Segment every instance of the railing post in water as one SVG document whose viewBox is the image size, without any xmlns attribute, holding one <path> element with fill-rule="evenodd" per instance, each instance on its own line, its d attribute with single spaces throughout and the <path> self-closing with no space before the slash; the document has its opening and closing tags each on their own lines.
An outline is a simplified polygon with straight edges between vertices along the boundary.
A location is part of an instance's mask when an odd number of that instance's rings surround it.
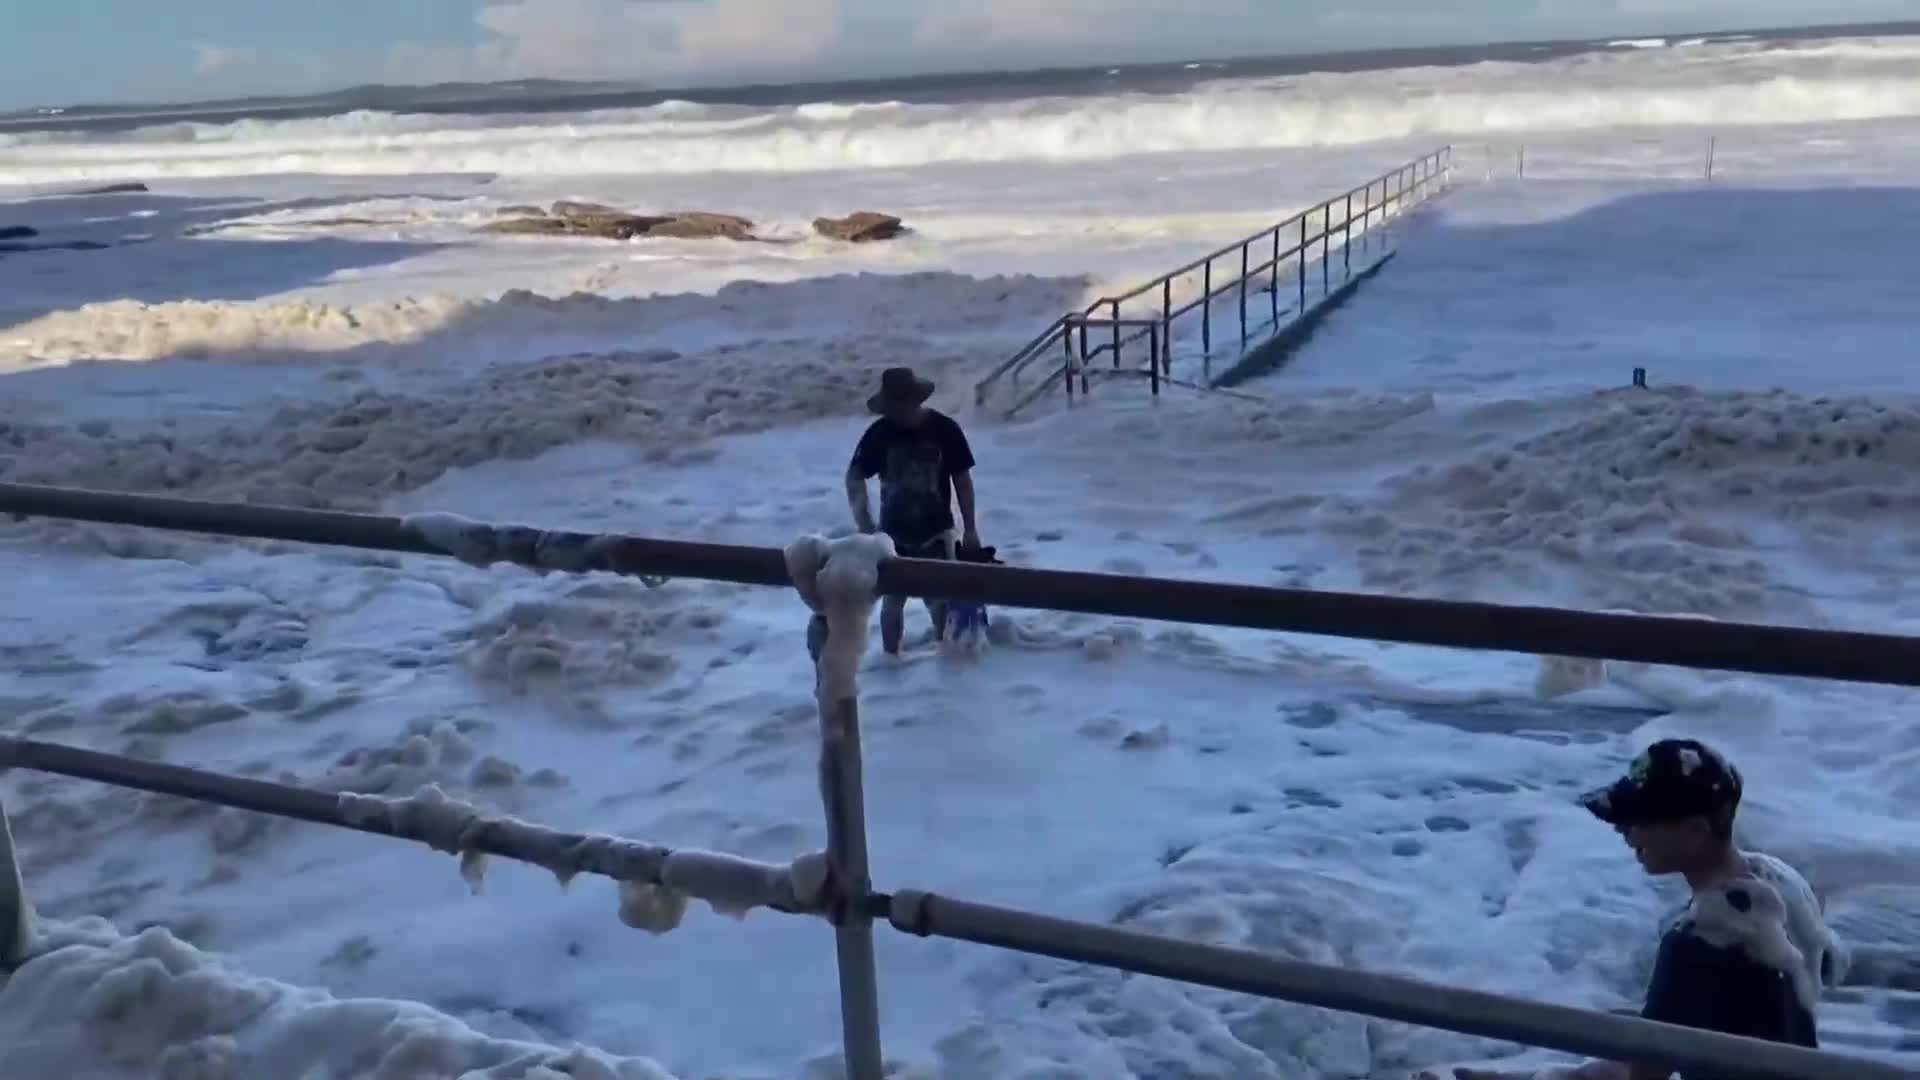
<svg viewBox="0 0 1920 1080">
<path fill-rule="evenodd" d="M 1713 178 L 1717 145 L 1717 136 L 1710 136 L 1707 151 L 1705 169 L 1705 180 L 1711 182 Z"/>
<path fill-rule="evenodd" d="M 1277 329 L 1279 317 L 1278 292 L 1278 276 L 1280 264 L 1280 228 L 1276 225 L 1272 231 L 1272 262 L 1270 268 L 1270 283 L 1269 288 L 1272 325 Z"/>
<path fill-rule="evenodd" d="M 1331 218 L 1331 201 L 1322 204 L 1322 228 L 1321 232 L 1322 248 L 1322 275 L 1323 297 L 1330 293 L 1330 260 Z"/>
<path fill-rule="evenodd" d="M 1345 215 L 1343 225 L 1343 266 L 1345 279 L 1351 280 L 1351 275 L 1352 228 L 1352 191 L 1345 196 Z"/>
<path fill-rule="evenodd" d="M 1160 357 L 1161 342 L 1160 325 L 1149 323 L 1148 328 L 1150 351 L 1149 376 L 1152 394 L 1156 397 L 1159 395 L 1161 378 Z"/>
<path fill-rule="evenodd" d="M 1306 264 L 1308 242 L 1307 231 L 1307 218 L 1310 211 L 1301 213 L 1299 220 L 1299 238 L 1296 256 L 1298 291 L 1298 306 L 1296 310 L 1296 317 L 1304 316 L 1306 305 Z"/>
<path fill-rule="evenodd" d="M 1211 284 L 1211 256 L 1203 263 L 1203 296 L 1201 301 L 1203 353 L 1210 353 L 1211 349 L 1211 303 L 1213 298 Z"/>
<path fill-rule="evenodd" d="M 1066 393 L 1070 404 L 1074 394 L 1073 345 L 1073 323 L 1069 321 L 1064 325 L 1062 337 L 1063 347 L 1063 380 L 1066 389 Z"/>
<path fill-rule="evenodd" d="M 1112 325 L 1113 368 L 1117 371 L 1121 365 L 1121 331 L 1119 321 L 1120 316 L 1119 307 L 1119 302 L 1116 298 L 1109 303 L 1109 314 Z"/>
<path fill-rule="evenodd" d="M 872 891 L 867 848 L 857 694 L 824 703 L 819 771 L 827 824 L 827 855 L 837 892 L 831 917 L 835 930 L 847 1076 L 851 1080 L 882 1080 L 884 1073 L 879 1034 L 877 980 L 871 917 L 866 899 Z M 825 673 L 819 666 L 828 633 L 827 617 L 815 613 L 808 623 L 807 643 L 816 666 L 816 693 L 825 685 Z"/>
<path fill-rule="evenodd" d="M 1162 279 L 1162 297 L 1161 330 L 1162 344 L 1166 352 L 1167 369 L 1170 374 L 1171 348 L 1172 335 L 1171 330 L 1172 309 L 1171 290 L 1172 277 Z"/>
<path fill-rule="evenodd" d="M 1240 330 L 1240 347 L 1244 351 L 1248 338 L 1247 313 L 1247 279 L 1249 271 L 1249 243 L 1243 243 L 1240 250 L 1241 264 L 1238 286 L 1238 311 Z"/>
</svg>

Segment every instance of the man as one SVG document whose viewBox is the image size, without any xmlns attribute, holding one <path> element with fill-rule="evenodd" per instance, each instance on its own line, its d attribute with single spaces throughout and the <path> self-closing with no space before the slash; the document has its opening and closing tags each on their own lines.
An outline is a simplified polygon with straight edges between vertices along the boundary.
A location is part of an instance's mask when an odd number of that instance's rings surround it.
<svg viewBox="0 0 1920 1080">
<path fill-rule="evenodd" d="M 961 546 L 971 550 L 980 548 L 971 470 L 976 464 L 964 433 L 956 420 L 926 405 L 936 386 L 906 366 L 884 370 L 879 390 L 868 399 L 869 410 L 878 415 L 859 440 L 846 473 L 846 492 L 856 524 L 862 532 L 885 531 L 901 557 L 946 559 L 955 557 L 953 503 L 957 498 L 963 530 Z M 903 636 L 905 596 L 891 595 L 881 598 L 882 648 L 897 656 Z M 936 641 L 945 636 L 948 607 L 945 601 L 927 601 Z M 877 526 L 870 511 L 867 480 L 879 476 L 881 509 Z"/>
<path fill-rule="evenodd" d="M 1647 874 L 1680 874 L 1691 888 L 1691 902 L 1663 933 L 1641 1016 L 1658 1021 L 1816 1048 L 1815 1014 L 1821 983 L 1838 978 L 1839 957 L 1812 890 L 1798 872 L 1774 857 L 1741 851 L 1732 840 L 1733 821 L 1742 795 L 1741 776 L 1720 754 L 1695 739 L 1669 739 L 1654 743 L 1633 761 L 1626 776 L 1581 798 L 1583 806 L 1622 835 Z M 1667 1080 L 1673 1070 L 1654 1065 L 1591 1061 L 1579 1066 L 1522 1073 L 1456 1068 L 1459 1080 L 1519 1080 L 1528 1076 L 1574 1080 Z M 1719 1074 L 1687 1069 L 1682 1080 L 1721 1080 Z"/>
</svg>

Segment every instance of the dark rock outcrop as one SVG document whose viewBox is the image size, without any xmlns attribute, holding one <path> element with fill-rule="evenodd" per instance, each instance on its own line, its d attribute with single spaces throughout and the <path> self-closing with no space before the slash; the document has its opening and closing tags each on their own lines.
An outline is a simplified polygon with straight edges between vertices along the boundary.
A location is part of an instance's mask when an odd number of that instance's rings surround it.
<svg viewBox="0 0 1920 1080">
<path fill-rule="evenodd" d="M 841 218 L 822 217 L 814 219 L 813 226 L 816 232 L 829 238 L 855 243 L 860 243 L 891 239 L 906 231 L 900 218 L 871 211 L 860 211 Z"/>
<path fill-rule="evenodd" d="M 485 233 L 586 236 L 626 241 L 638 237 L 751 239 L 752 220 L 740 216 L 699 211 L 689 211 L 660 215 L 636 214 L 600 204 L 570 201 L 553 203 L 550 213 L 531 207 L 505 208 L 522 213 L 480 226 Z"/>
<path fill-rule="evenodd" d="M 30 238 L 38 235 L 38 231 L 32 227 L 24 226 L 0 226 L 0 241 L 10 241 Z"/>
<path fill-rule="evenodd" d="M 146 184 L 139 182 L 121 182 L 93 188 L 80 190 L 70 193 L 76 195 L 92 195 L 142 193 L 146 193 L 150 190 Z"/>
</svg>

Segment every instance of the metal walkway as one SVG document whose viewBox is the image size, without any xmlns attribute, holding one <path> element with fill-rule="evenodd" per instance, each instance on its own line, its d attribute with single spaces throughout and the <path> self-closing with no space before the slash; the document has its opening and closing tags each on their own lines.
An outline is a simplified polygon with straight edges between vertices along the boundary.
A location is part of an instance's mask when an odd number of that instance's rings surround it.
<svg viewBox="0 0 1920 1080">
<path fill-rule="evenodd" d="M 1061 385 L 1069 398 L 1089 393 L 1094 380 L 1145 381 L 1156 396 L 1165 384 L 1205 389 L 1225 388 L 1246 375 L 1242 362 L 1265 349 L 1297 341 L 1321 313 L 1339 303 L 1394 255 L 1394 222 L 1448 190 L 1452 182 L 1453 147 L 1444 147 L 1122 294 L 1097 299 L 1081 310 L 1064 314 L 975 385 L 975 405 L 1009 418 Z"/>
</svg>

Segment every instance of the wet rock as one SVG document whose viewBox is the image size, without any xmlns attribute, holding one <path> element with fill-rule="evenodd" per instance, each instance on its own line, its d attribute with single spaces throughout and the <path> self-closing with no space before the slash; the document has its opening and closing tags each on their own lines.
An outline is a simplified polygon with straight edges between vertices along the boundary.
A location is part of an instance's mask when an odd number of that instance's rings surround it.
<svg viewBox="0 0 1920 1080">
<path fill-rule="evenodd" d="M 77 191 L 72 193 L 76 195 L 92 195 L 138 193 L 145 193 L 150 190 L 146 184 L 139 182 L 121 182 Z"/>
<path fill-rule="evenodd" d="M 17 240 L 30 238 L 38 235 L 38 231 L 32 227 L 24 226 L 0 226 L 0 240 Z"/>
<path fill-rule="evenodd" d="M 639 237 L 692 239 L 721 238 L 740 240 L 751 239 L 752 220 L 740 216 L 702 211 L 687 211 L 668 214 L 637 214 L 600 204 L 574 201 L 561 201 L 553 204 L 550 212 L 529 208 L 508 208 L 532 212 L 491 222 L 480 227 L 486 233 L 585 236 L 626 241 Z"/>
<path fill-rule="evenodd" d="M 721 238 L 737 240 L 749 239 L 753 223 L 750 219 L 734 215 L 701 211 L 689 211 L 672 214 L 667 220 L 652 227 L 644 234 L 651 237 L 701 239 L 706 238 Z"/>
<path fill-rule="evenodd" d="M 894 238 L 905 231 L 901 219 L 894 216 L 868 211 L 862 211 L 840 218 L 819 217 L 812 223 L 816 232 L 829 238 L 855 243 L 869 242 Z"/>
</svg>

